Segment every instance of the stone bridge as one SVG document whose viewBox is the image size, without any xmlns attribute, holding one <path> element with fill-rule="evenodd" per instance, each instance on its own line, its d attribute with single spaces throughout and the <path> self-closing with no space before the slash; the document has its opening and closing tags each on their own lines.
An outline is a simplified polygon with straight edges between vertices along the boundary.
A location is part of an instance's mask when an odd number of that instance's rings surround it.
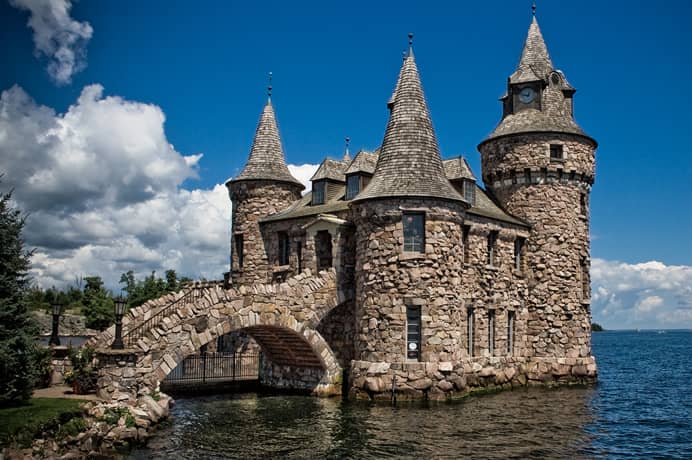
<svg viewBox="0 0 692 460">
<path fill-rule="evenodd" d="M 103 399 L 134 400 L 157 389 L 159 384 L 181 361 L 218 337 L 234 331 L 246 331 L 259 343 L 275 378 L 273 385 L 310 390 L 315 394 L 337 394 L 341 392 L 342 366 L 349 364 L 339 359 L 319 330 L 324 319 L 332 315 L 336 307 L 349 308 L 350 295 L 338 289 L 336 272 L 332 269 L 313 276 L 308 270 L 279 284 L 269 284 L 227 289 L 219 282 L 196 283 L 180 291 L 146 303 L 131 310 L 123 321 L 125 350 L 113 350 L 109 348 L 114 332 L 113 326 L 90 342 L 96 347 L 99 364 L 98 393 Z"/>
</svg>

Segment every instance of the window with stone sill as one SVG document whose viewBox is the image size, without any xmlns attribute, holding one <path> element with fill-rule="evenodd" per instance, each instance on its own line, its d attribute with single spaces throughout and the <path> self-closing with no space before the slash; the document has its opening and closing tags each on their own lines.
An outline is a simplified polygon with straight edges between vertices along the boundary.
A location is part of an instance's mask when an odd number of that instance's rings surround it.
<svg viewBox="0 0 692 460">
<path fill-rule="evenodd" d="M 512 356 L 514 347 L 515 325 L 515 311 L 508 311 L 507 314 L 507 354 Z"/>
<path fill-rule="evenodd" d="M 360 191 L 360 176 L 356 174 L 354 175 L 348 176 L 347 180 L 347 184 L 346 199 L 350 200 L 357 196 Z"/>
<path fill-rule="evenodd" d="M 492 357 L 495 352 L 495 310 L 490 309 L 492 310 L 488 310 L 488 345 L 489 353 Z"/>
<path fill-rule="evenodd" d="M 417 305 L 406 305 L 407 317 L 407 328 L 406 351 L 407 360 L 421 361 L 421 307 Z"/>
<path fill-rule="evenodd" d="M 406 212 L 402 214 L 404 241 L 404 252 L 412 252 L 425 253 L 425 213 L 414 213 Z"/>
<path fill-rule="evenodd" d="M 278 244 L 279 248 L 278 261 L 280 266 L 288 265 L 289 263 L 290 248 L 289 243 L 289 238 L 287 232 L 278 232 Z"/>
<path fill-rule="evenodd" d="M 523 256 L 525 243 L 525 239 L 521 237 L 517 237 L 515 240 L 514 249 L 514 267 L 516 271 L 523 271 Z"/>
<path fill-rule="evenodd" d="M 468 349 L 467 350 L 470 357 L 474 357 L 474 321 L 475 317 L 473 308 L 468 308 L 467 313 L 467 345 Z"/>
<path fill-rule="evenodd" d="M 313 183 L 313 187 L 312 204 L 317 205 L 324 204 L 325 200 L 325 185 L 326 187 L 325 181 L 317 181 Z"/>
<path fill-rule="evenodd" d="M 235 248 L 237 263 L 237 268 L 242 271 L 244 260 L 244 241 L 243 234 L 237 234 L 234 236 L 235 244 Z"/>
<path fill-rule="evenodd" d="M 498 231 L 492 231 L 488 234 L 487 247 L 487 259 L 486 261 L 488 266 L 494 267 L 496 266 L 497 258 L 496 250 L 498 235 Z"/>
<path fill-rule="evenodd" d="M 549 148 L 550 154 L 550 160 L 553 161 L 559 162 L 564 161 L 564 157 L 563 146 L 559 144 L 551 144 Z"/>
</svg>

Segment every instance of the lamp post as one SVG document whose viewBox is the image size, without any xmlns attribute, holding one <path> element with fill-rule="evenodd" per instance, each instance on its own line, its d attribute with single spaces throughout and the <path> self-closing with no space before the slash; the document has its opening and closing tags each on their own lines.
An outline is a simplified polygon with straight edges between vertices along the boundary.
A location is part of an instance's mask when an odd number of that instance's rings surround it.
<svg viewBox="0 0 692 460">
<path fill-rule="evenodd" d="M 113 342 L 110 347 L 113 349 L 124 349 L 124 344 L 122 338 L 122 316 L 123 318 L 126 302 L 122 297 L 118 297 L 114 300 L 115 318 L 115 337 Z"/>
<path fill-rule="evenodd" d="M 58 333 L 59 325 L 59 320 L 62 308 L 62 305 L 56 301 L 51 305 L 52 309 L 52 333 L 49 342 L 49 346 L 60 346 L 60 342 Z"/>
</svg>

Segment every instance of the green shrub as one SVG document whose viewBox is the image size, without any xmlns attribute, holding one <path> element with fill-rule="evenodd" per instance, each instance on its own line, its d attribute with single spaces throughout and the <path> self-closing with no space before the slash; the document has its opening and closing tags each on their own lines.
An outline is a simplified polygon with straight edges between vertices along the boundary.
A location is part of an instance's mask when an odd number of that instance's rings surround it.
<svg viewBox="0 0 692 460">
<path fill-rule="evenodd" d="M 76 417 L 71 419 L 64 424 L 59 427 L 57 434 L 57 439 L 64 439 L 68 437 L 73 437 L 82 432 L 87 430 L 88 426 L 85 419 L 81 417 Z"/>
</svg>

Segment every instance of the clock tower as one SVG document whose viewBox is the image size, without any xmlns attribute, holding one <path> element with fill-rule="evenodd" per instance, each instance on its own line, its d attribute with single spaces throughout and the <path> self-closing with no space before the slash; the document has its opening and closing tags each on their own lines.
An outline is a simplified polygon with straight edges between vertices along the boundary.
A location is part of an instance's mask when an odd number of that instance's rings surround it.
<svg viewBox="0 0 692 460">
<path fill-rule="evenodd" d="M 535 16 L 532 20 L 517 68 L 507 79 L 507 93 L 501 98 L 503 109 L 502 119 L 491 134 L 478 147 L 481 154 L 483 180 L 488 190 L 505 210 L 529 223 L 532 228 L 527 243 L 527 282 L 530 291 L 526 301 L 529 330 L 540 331 L 531 343 L 533 355 L 539 357 L 590 358 L 590 281 L 589 196 L 594 180 L 596 141 L 584 132 L 573 118 L 573 98 L 575 91 L 562 72 L 554 67 Z"/>
</svg>

